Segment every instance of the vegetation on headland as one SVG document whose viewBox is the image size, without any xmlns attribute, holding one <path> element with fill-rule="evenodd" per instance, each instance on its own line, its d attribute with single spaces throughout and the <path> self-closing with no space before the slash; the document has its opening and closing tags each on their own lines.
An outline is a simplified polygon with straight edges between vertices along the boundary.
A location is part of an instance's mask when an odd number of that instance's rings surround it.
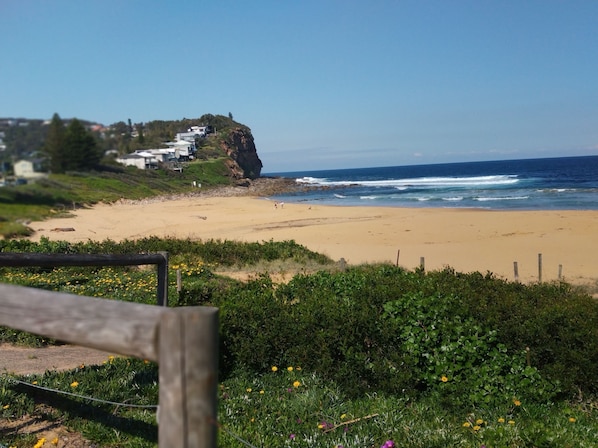
<svg viewBox="0 0 598 448">
<path fill-rule="evenodd" d="M 519 284 L 478 273 L 462 274 L 449 269 L 435 272 L 409 271 L 385 264 L 343 268 L 291 242 L 244 243 L 147 238 L 141 241 L 76 243 L 18 240 L 1 242 L 3 251 L 70 253 L 125 253 L 168 250 L 170 262 L 170 306 L 212 305 L 220 308 L 221 330 L 219 408 L 220 446 L 312 446 L 375 447 L 384 445 L 402 447 L 529 447 L 594 446 L 598 425 L 597 385 L 593 374 L 598 370 L 598 303 L 582 290 L 565 283 Z M 2 378 L 0 401 L 3 418 L 16 418 L 25 413 L 45 413 L 44 418 L 60 421 L 103 446 L 156 446 L 155 410 L 133 409 L 36 391 Z M 105 268 L 25 268 L 1 270 L 4 281 L 46 289 L 155 304 L 155 273 L 141 268 Z M 157 366 L 130 359 L 109 359 L 104 366 L 19 378 L 26 382 L 121 403 L 157 404 Z M 291 258 L 307 268 L 286 284 L 275 284 L 265 271 L 245 283 L 215 274 L 221 265 L 252 266 L 267 258 L 273 268 Z M 43 341 L 5 328 L 0 335 L 1 340 Z M 174 280 L 177 269 L 182 272 L 183 288 L 177 293 Z M 5 434 L 0 442 L 16 444 L 14 435 Z"/>
</svg>

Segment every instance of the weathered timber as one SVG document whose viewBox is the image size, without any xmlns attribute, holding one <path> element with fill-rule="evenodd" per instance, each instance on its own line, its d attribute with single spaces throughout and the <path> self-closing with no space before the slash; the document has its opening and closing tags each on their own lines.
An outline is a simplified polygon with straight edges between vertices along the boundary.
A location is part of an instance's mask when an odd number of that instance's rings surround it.
<svg viewBox="0 0 598 448">
<path fill-rule="evenodd" d="M 81 296 L 11 285 L 0 284 L 0 324 L 67 342 L 111 352 L 159 362 L 160 397 L 159 416 L 159 447 L 200 448 L 217 448 L 217 438 L 218 328 L 218 309 L 211 307 L 187 307 L 172 309 L 162 307 Z"/>
<path fill-rule="evenodd" d="M 168 428 L 159 432 L 159 446 L 188 448 L 193 447 L 215 447 L 217 439 L 217 395 L 218 373 L 218 309 L 210 307 L 182 307 L 163 314 L 160 326 L 160 398 L 159 423 L 161 428 Z"/>
<path fill-rule="evenodd" d="M 0 284 L 0 325 L 2 325 L 70 343 L 115 353 L 133 356 L 158 362 L 158 354 L 156 346 L 159 322 L 163 307 L 74 295 L 19 286 Z"/>
</svg>

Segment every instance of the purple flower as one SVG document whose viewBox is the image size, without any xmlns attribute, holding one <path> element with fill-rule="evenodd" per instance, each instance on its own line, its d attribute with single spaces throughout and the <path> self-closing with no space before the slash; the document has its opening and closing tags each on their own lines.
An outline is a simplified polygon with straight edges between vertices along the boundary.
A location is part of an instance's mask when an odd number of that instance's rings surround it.
<svg viewBox="0 0 598 448">
<path fill-rule="evenodd" d="M 388 440 L 380 447 L 383 448 L 394 448 L 395 446 L 395 444 L 393 440 Z"/>
<path fill-rule="evenodd" d="M 289 438 L 293 440 L 293 438 L 294 440 L 296 436 L 294 435 L 296 434 L 290 434 Z"/>
</svg>

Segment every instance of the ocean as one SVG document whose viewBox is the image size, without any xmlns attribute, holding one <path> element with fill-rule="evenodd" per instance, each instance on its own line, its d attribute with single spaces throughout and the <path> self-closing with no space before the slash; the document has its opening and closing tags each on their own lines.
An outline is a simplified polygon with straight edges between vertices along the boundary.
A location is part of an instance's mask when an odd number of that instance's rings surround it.
<svg viewBox="0 0 598 448">
<path fill-rule="evenodd" d="M 356 206 L 422 207 L 447 208 L 470 208 L 504 210 L 598 210 L 598 156 L 553 158 L 402 166 L 352 169 L 268 173 L 263 176 L 277 176 L 296 179 L 298 183 L 311 187 L 302 191 L 277 195 L 271 198 L 278 201 L 298 203 Z"/>
</svg>

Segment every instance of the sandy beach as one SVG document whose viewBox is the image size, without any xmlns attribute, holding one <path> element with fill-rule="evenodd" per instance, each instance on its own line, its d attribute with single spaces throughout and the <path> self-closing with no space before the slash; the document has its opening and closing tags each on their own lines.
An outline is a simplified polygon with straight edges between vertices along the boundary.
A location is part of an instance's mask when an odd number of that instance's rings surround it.
<svg viewBox="0 0 598 448">
<path fill-rule="evenodd" d="M 244 241 L 293 240 L 311 249 L 325 254 L 336 260 L 343 258 L 350 264 L 381 262 L 397 263 L 408 269 L 418 267 L 423 256 L 426 270 L 440 269 L 448 265 L 461 272 L 488 271 L 511 281 L 514 277 L 514 261 L 518 264 L 519 278 L 522 282 L 538 281 L 538 254 L 542 254 L 542 279 L 546 281 L 558 279 L 560 264 L 563 278 L 571 283 L 594 283 L 598 277 L 598 211 L 489 211 L 469 209 L 425 209 L 323 206 L 304 204 L 276 204 L 271 200 L 258 197 L 233 197 L 197 196 L 171 199 L 154 199 L 103 204 L 74 211 L 74 217 L 55 219 L 29 224 L 35 232 L 31 239 L 38 240 L 43 236 L 53 240 L 63 240 L 71 242 L 134 239 L 150 236 L 188 238 L 195 240 L 219 239 Z"/>
</svg>

